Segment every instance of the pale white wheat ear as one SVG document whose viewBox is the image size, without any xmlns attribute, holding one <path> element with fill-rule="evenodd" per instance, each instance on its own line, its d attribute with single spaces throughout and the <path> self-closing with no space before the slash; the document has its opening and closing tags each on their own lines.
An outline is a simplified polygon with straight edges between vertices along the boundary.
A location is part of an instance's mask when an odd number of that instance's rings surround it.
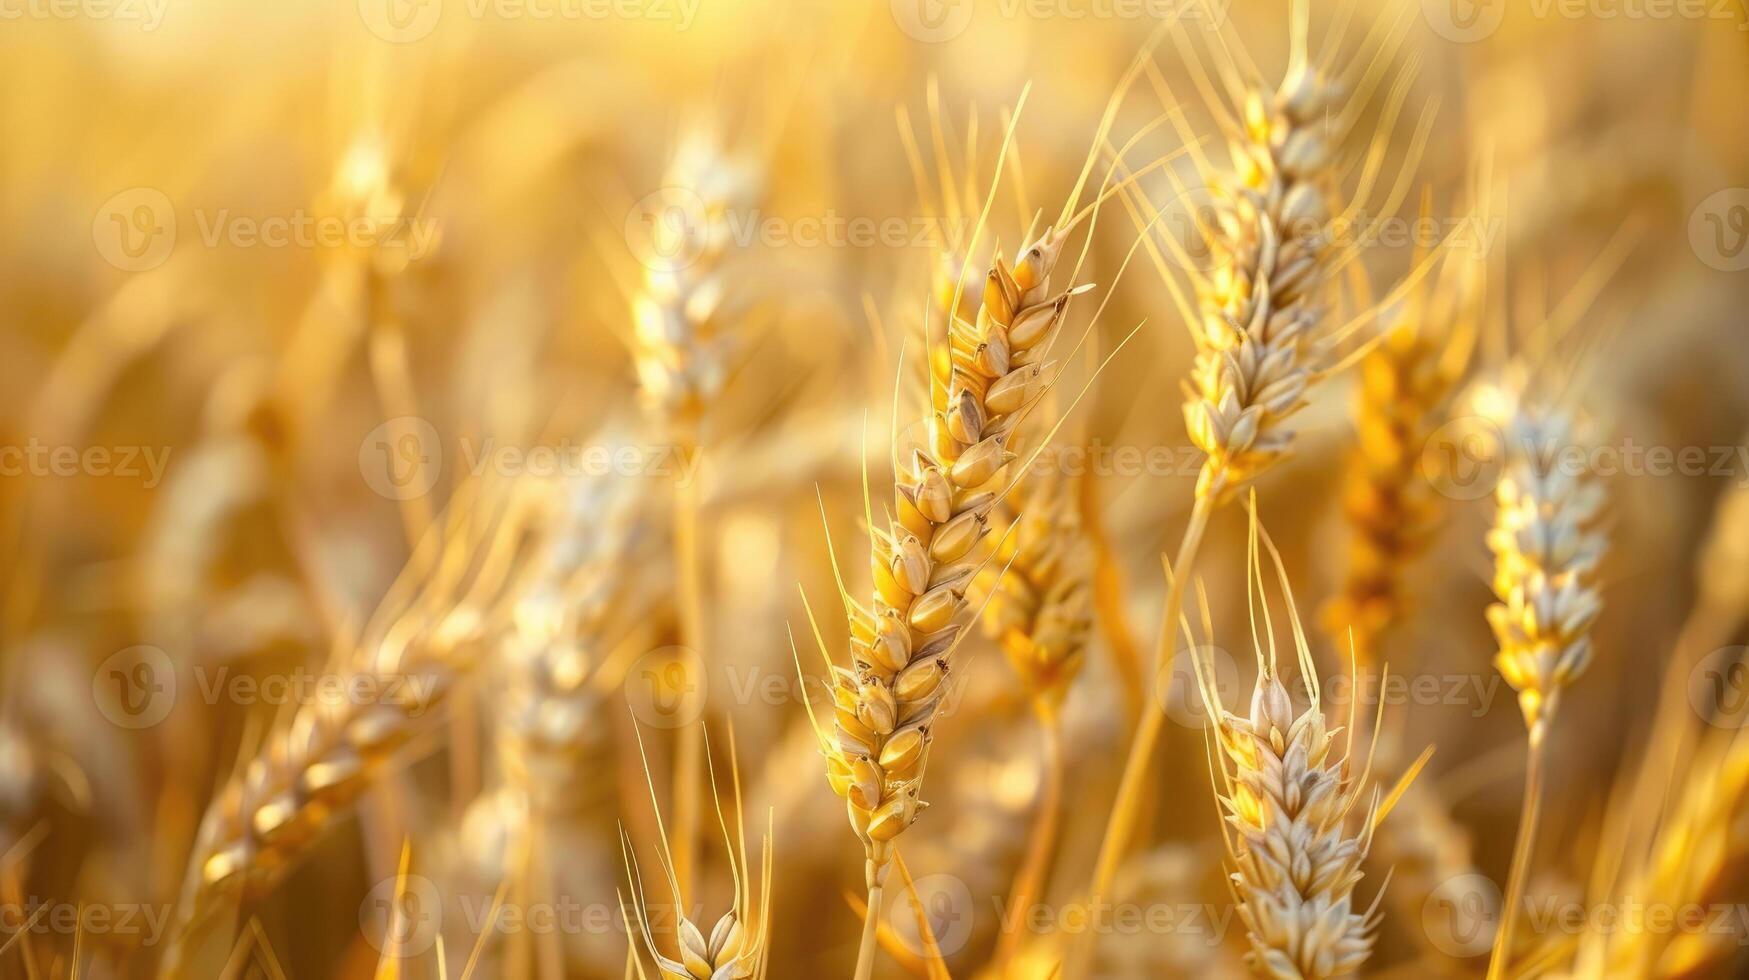
<svg viewBox="0 0 1749 980">
<path fill-rule="evenodd" d="M 673 902 L 676 952 L 672 957 L 660 950 L 651 923 L 643 876 L 628 834 L 621 828 L 621 843 L 626 863 L 631 903 L 631 911 L 625 911 L 626 895 L 620 894 L 622 912 L 628 923 L 628 937 L 633 924 L 662 980 L 744 980 L 764 977 L 769 934 L 772 873 L 772 840 L 769 817 L 762 843 L 758 895 L 753 892 L 753 870 L 748 862 L 739 768 L 732 731 L 730 741 L 731 780 L 734 793 L 732 822 L 725 818 L 707 738 L 705 742 L 705 754 L 717 819 L 728 857 L 734 896 L 731 908 L 718 918 L 707 936 L 689 917 L 674 869 L 673 858 L 636 718 L 632 720 L 658 830 L 658 861 Z M 628 967 L 643 976 L 643 966 L 633 949 Z"/>
<path fill-rule="evenodd" d="M 737 265 L 732 221 L 757 200 L 759 170 L 724 149 L 705 126 L 683 132 L 663 175 L 663 186 L 674 199 L 648 221 L 651 255 L 643 256 L 645 268 L 639 287 L 632 295 L 632 351 L 642 397 L 655 415 L 676 425 L 694 425 L 721 393 L 748 339 L 737 330 L 748 300 Z"/>
<path fill-rule="evenodd" d="M 1539 405 L 1518 394 L 1502 427 L 1503 470 L 1495 492 L 1495 518 L 1486 540 L 1496 560 L 1493 588 L 1498 600 L 1486 613 L 1500 648 L 1494 664 L 1516 692 L 1529 734 L 1524 798 L 1500 927 L 1487 975 L 1494 980 L 1508 975 L 1515 926 L 1536 838 L 1547 736 L 1565 690 L 1587 668 L 1592 656 L 1591 628 L 1602 610 L 1597 568 L 1608 542 L 1597 526 L 1604 501 L 1602 486 L 1580 466 L 1573 465 L 1571 450 L 1582 447 L 1573 416 L 1560 407 Z"/>
<path fill-rule="evenodd" d="M 1226 710 L 1210 673 L 1199 668 L 1199 687 L 1212 717 L 1217 719 L 1218 760 L 1217 780 L 1232 870 L 1230 882 L 1251 947 L 1247 960 L 1258 973 L 1280 980 L 1333 977 L 1355 973 L 1372 952 L 1378 903 L 1358 909 L 1354 893 L 1371 841 L 1378 807 L 1376 795 L 1362 807 L 1366 772 L 1354 773 L 1350 737 L 1339 746 L 1324 713 L 1315 667 L 1279 555 L 1269 546 L 1286 603 L 1306 707 L 1297 711 L 1278 662 L 1257 549 L 1259 528 L 1253 508 L 1249 570 L 1254 629 L 1258 607 L 1264 612 L 1264 637 L 1255 641 L 1258 675 L 1248 711 L 1241 715 Z"/>
<path fill-rule="evenodd" d="M 754 297 L 748 291 L 747 251 L 734 241 L 734 223 L 754 206 L 762 173 L 750 160 L 727 150 L 708 124 L 696 124 L 683 133 L 665 173 L 661 211 L 649 216 L 650 255 L 643 256 L 646 271 L 632 298 L 633 329 L 631 344 L 642 398 L 653 419 L 665 427 L 677 453 L 692 455 L 705 445 L 704 424 L 748 346 Z M 678 644 L 707 657 L 700 535 L 701 503 L 697 478 L 675 484 L 672 495 Z M 674 871 L 683 891 L 690 892 L 695 869 L 701 823 L 702 736 L 699 727 L 691 724 L 676 731 Z"/>
</svg>

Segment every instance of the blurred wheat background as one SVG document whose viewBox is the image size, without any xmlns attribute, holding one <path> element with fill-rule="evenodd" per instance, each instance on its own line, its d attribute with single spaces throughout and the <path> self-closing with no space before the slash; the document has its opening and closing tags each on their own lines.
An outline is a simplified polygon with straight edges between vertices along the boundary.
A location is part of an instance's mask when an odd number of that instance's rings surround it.
<svg viewBox="0 0 1749 980">
<path fill-rule="evenodd" d="M 13 977 L 1185 977 L 1264 976 L 1725 977 L 1749 975 L 1749 322 L 1749 14 L 1738 0 L 299 0 L 0 0 L 0 385 L 0 658 L 0 972 Z"/>
</svg>

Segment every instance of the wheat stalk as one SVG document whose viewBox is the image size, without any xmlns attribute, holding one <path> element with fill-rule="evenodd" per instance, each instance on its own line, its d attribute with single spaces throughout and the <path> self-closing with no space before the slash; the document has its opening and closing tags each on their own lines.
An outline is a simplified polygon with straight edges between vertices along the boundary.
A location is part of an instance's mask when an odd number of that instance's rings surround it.
<svg viewBox="0 0 1749 980">
<path fill-rule="evenodd" d="M 177 939 L 165 958 L 173 975 L 182 938 L 209 913 L 220 896 L 264 892 L 370 785 L 395 752 L 422 730 L 425 713 L 438 708 L 495 643 L 520 596 L 539 579 L 528 570 L 542 567 L 541 554 L 564 540 L 563 508 L 548 485 L 521 479 L 506 485 L 465 484 L 452 499 L 446 520 L 424 539 L 344 668 L 349 683 L 368 683 L 382 698 L 321 700 L 299 706 L 286 727 L 275 730 L 213 800 L 192 855 L 181 907 Z"/>
<path fill-rule="evenodd" d="M 1065 762 L 1060 715 L 1061 704 L 1081 667 L 1092 622 L 1091 551 L 1079 525 L 1077 503 L 1067 492 L 1060 474 L 1036 476 L 1016 515 L 1010 515 L 1012 534 L 1004 534 L 994 557 L 1003 567 L 983 616 L 986 632 L 999 642 L 1034 706 L 1044 738 L 1043 781 L 1026 850 L 1010 890 L 1009 907 L 1022 916 L 1041 892 L 1057 832 Z M 1007 963 L 1017 951 L 1023 934 L 1019 921 L 1005 923 L 995 958 L 997 964 Z"/>
<path fill-rule="evenodd" d="M 746 338 L 743 284 L 747 276 L 731 262 L 733 211 L 746 208 L 754 192 L 755 174 L 744 164 L 727 156 L 704 129 L 694 129 L 681 141 L 664 176 L 665 188 L 682 196 L 652 220 L 652 244 L 657 256 L 671 259 L 647 263 L 641 287 L 633 297 L 633 353 L 642 397 L 653 415 L 666 424 L 679 452 L 692 453 L 702 444 L 702 421 L 721 394 Z M 700 503 L 696 481 L 675 485 L 673 497 L 673 535 L 677 580 L 679 645 L 702 654 L 705 632 L 699 545 Z M 684 893 L 691 891 L 701 820 L 702 735 L 696 726 L 687 726 L 676 732 L 677 758 L 674 773 L 675 839 L 672 843 L 676 877 Z"/>
<path fill-rule="evenodd" d="M 1589 631 L 1603 607 L 1595 572 L 1607 541 L 1593 526 L 1603 502 L 1602 488 L 1580 473 L 1570 472 L 1556 464 L 1556 457 L 1574 443 L 1574 423 L 1565 412 L 1520 404 L 1503 431 L 1505 466 L 1496 491 L 1496 515 L 1486 540 L 1495 557 L 1494 592 L 1499 600 L 1486 613 L 1500 648 L 1494 665 L 1516 691 L 1529 733 L 1524 801 L 1505 898 L 1503 921 L 1490 963 L 1489 980 L 1504 976 L 1512 950 L 1512 938 L 1534 844 L 1542 785 L 1542 767 L 1547 733 L 1565 688 L 1585 670 L 1593 654 Z"/>
<path fill-rule="evenodd" d="M 1267 648 L 1260 642 L 1257 649 L 1258 676 L 1246 716 L 1226 712 L 1209 673 L 1199 669 L 1199 685 L 1212 716 L 1218 718 L 1221 802 L 1231 834 L 1225 838 L 1233 868 L 1231 880 L 1252 949 L 1246 958 L 1255 970 L 1278 980 L 1330 977 L 1354 973 L 1372 952 L 1377 907 L 1357 912 L 1352 895 L 1371 844 L 1377 801 L 1365 807 L 1360 831 L 1347 830 L 1366 780 L 1351 771 L 1352 735 L 1340 753 L 1324 716 L 1315 669 L 1280 558 L 1270 544 L 1287 607 L 1308 707 L 1297 713 L 1279 672 L 1272 625 L 1266 625 Z M 1253 510 L 1250 566 L 1258 588 L 1252 599 L 1261 602 L 1262 582 L 1256 545 L 1259 528 Z"/>
<path fill-rule="evenodd" d="M 1336 106 L 1341 90 L 1299 57 L 1282 86 L 1268 97 L 1253 90 L 1246 103 L 1244 131 L 1231 147 L 1238 170 L 1211 178 L 1226 197 L 1215 222 L 1202 233 L 1219 266 L 1197 281 L 1201 313 L 1188 317 L 1198 353 L 1185 389 L 1184 415 L 1191 440 L 1206 456 L 1199 473 L 1194 506 L 1174 563 L 1161 636 L 1169 639 L 1206 525 L 1214 509 L 1287 453 L 1294 437 L 1284 423 L 1305 404 L 1304 394 L 1323 369 L 1336 335 L 1327 327 L 1324 305 L 1327 271 L 1337 255 L 1324 231 L 1342 139 L 1322 126 L 1324 113 Z M 1136 729 L 1089 891 L 1095 903 L 1107 892 L 1129 840 L 1165 715 L 1147 709 Z M 1156 675 L 1164 666 L 1165 650 L 1156 652 Z"/>
<path fill-rule="evenodd" d="M 892 854 L 892 842 L 911 825 L 924 805 L 918 797 L 929 751 L 931 725 L 947 688 L 948 662 L 960 636 L 967 592 L 981 564 L 977 548 L 989 532 L 990 512 L 999 500 L 999 476 L 1013 457 L 1014 430 L 1046 387 L 1056 365 L 1043 359 L 1062 321 L 1072 290 L 1051 293 L 1050 279 L 1064 242 L 1060 233 L 1050 228 L 1023 250 L 1012 271 L 999 255 L 988 275 L 975 323 L 957 317 L 947 329 L 954 370 L 944 409 L 930 412 L 927 446 L 916 447 L 895 475 L 895 517 L 885 530 L 872 529 L 874 594 L 868 608 L 848 603 L 853 668 L 833 666 L 834 735 L 828 747 L 828 777 L 835 791 L 846 800 L 851 824 L 864 845 L 870 909 L 875 911 Z"/>
</svg>

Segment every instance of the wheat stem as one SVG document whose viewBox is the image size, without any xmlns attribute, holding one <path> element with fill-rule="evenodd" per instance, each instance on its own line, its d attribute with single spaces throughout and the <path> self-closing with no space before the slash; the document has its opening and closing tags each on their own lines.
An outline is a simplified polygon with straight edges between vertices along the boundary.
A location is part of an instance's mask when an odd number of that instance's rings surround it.
<svg viewBox="0 0 1749 980">
<path fill-rule="evenodd" d="M 1109 888 L 1128 844 L 1139 809 L 1153 752 L 1158 743 L 1165 719 L 1163 706 L 1154 698 L 1145 707 L 1131 744 L 1118 794 L 1105 833 L 1088 899 L 1091 907 L 1100 901 Z M 1173 566 L 1151 681 L 1155 684 L 1169 666 L 1171 640 L 1183 601 L 1184 591 L 1216 500 L 1215 495 L 1198 495 Z M 1083 939 L 1083 955 L 1092 944 Z"/>
<path fill-rule="evenodd" d="M 1501 928 L 1494 945 L 1486 980 L 1503 980 L 1510 956 L 1518 909 L 1522 902 L 1531 857 L 1534 847 L 1543 786 L 1542 770 L 1546 732 L 1553 705 L 1549 703 L 1542 719 L 1530 729 L 1529 736 L 1524 798 L 1522 804 L 1518 836 L 1514 849 L 1504 904 L 1501 913 Z"/>
<path fill-rule="evenodd" d="M 1023 934 L 1028 908 L 1041 894 L 1048 863 L 1058 832 L 1065 771 L 1065 760 L 1061 728 L 1054 709 L 1041 701 L 1038 706 L 1043 736 L 1045 760 L 1037 811 L 1021 866 L 1011 887 L 1009 899 L 1010 916 L 1001 924 L 1002 932 L 994 958 L 997 976 L 1003 969 L 1017 951 Z"/>
<path fill-rule="evenodd" d="M 876 883 L 869 888 L 864 919 L 864 925 L 854 977 L 858 980 L 868 980 L 872 977 L 874 958 L 876 949 L 882 899 L 882 887 Z"/>
<path fill-rule="evenodd" d="M 674 872 L 683 902 L 692 894 L 691 885 L 696 864 L 700 819 L 700 783 L 702 776 L 702 724 L 687 724 L 677 731 L 673 794 L 675 818 L 671 846 Z M 677 482 L 674 491 L 673 531 L 679 620 L 679 645 L 702 660 L 702 611 L 698 533 L 698 497 L 695 480 Z M 676 440 L 689 455 L 696 450 L 697 439 L 689 433 Z"/>
</svg>

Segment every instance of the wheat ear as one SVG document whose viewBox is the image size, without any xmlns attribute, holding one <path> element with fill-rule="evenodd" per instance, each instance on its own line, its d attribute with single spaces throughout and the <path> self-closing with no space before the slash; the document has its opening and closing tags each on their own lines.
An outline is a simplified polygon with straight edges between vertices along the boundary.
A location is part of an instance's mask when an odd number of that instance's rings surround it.
<svg viewBox="0 0 1749 980">
<path fill-rule="evenodd" d="M 1234 870 L 1230 878 L 1252 949 L 1247 958 L 1253 969 L 1277 980 L 1333 977 L 1355 972 L 1371 953 L 1377 907 L 1357 912 L 1353 895 L 1372 837 L 1377 800 L 1362 809 L 1359 832 L 1348 831 L 1365 784 L 1352 770 L 1352 734 L 1340 752 L 1323 712 L 1315 668 L 1280 559 L 1271 546 L 1292 627 L 1293 641 L 1308 705 L 1298 713 L 1282 680 L 1266 604 L 1263 608 L 1267 643 L 1257 643 L 1258 676 L 1247 715 L 1227 713 L 1207 671 L 1199 670 L 1199 687 L 1218 725 L 1220 801 L 1231 833 L 1225 838 Z M 1252 601 L 1265 604 L 1256 545 L 1259 529 L 1253 508 L 1250 569 L 1257 585 Z"/>
<path fill-rule="evenodd" d="M 1403 618 L 1407 601 L 1402 578 L 1404 570 L 1426 550 L 1440 515 L 1440 498 L 1422 472 L 1424 448 L 1438 426 L 1462 376 L 1477 332 L 1474 300 L 1481 296 L 1478 281 L 1460 275 L 1442 279 L 1438 288 L 1412 291 L 1396 323 L 1381 332 L 1381 342 L 1358 363 L 1359 382 L 1354 408 L 1357 443 L 1346 468 L 1342 507 L 1352 537 L 1343 588 L 1324 611 L 1324 625 L 1339 647 L 1351 647 L 1363 672 L 1377 668 L 1382 633 Z"/>
<path fill-rule="evenodd" d="M 1231 146 L 1238 171 L 1213 178 L 1226 195 L 1225 206 L 1203 237 L 1220 266 L 1197 282 L 1202 311 L 1190 323 L 1198 354 L 1185 390 L 1184 414 L 1192 443 L 1207 455 L 1199 474 L 1194 505 L 1175 560 L 1161 636 L 1169 639 L 1209 517 L 1240 488 L 1283 457 L 1293 442 L 1285 422 L 1304 405 L 1305 391 L 1322 370 L 1334 336 L 1324 329 L 1328 270 L 1337 255 L 1324 231 L 1341 142 L 1322 126 L 1323 115 L 1337 103 L 1340 90 L 1299 59 L 1283 86 L 1269 97 L 1253 92 L 1246 103 L 1244 131 Z M 1090 898 L 1097 903 L 1109 888 L 1130 837 L 1165 714 L 1146 709 L 1134 735 L 1093 878 Z M 1164 667 L 1164 649 L 1156 654 L 1156 673 Z"/>
<path fill-rule="evenodd" d="M 320 700 L 298 707 L 289 725 L 270 734 L 265 743 L 225 785 L 209 809 L 191 859 L 177 936 L 165 960 L 173 968 L 183 938 L 223 893 L 258 893 L 270 886 L 372 782 L 383 764 L 421 728 L 424 712 L 440 707 L 454 685 L 477 665 L 526 581 L 519 572 L 531 551 L 544 546 L 538 533 L 552 500 L 529 480 L 484 489 L 467 483 L 451 501 L 446 521 L 426 536 L 344 669 L 351 680 L 368 679 L 384 696 L 377 700 Z"/>
<path fill-rule="evenodd" d="M 761 848 L 760 891 L 755 902 L 752 867 L 748 864 L 738 762 L 731 737 L 730 757 L 734 799 L 733 830 L 724 815 L 708 746 L 705 754 L 718 823 L 728 854 L 734 898 L 730 909 L 717 920 L 708 936 L 688 918 L 679 884 L 674 875 L 672 852 L 667 847 L 661 812 L 655 798 L 640 731 L 638 745 L 662 843 L 659 859 L 675 908 L 678 955 L 670 958 L 657 948 L 649 917 L 642 876 L 627 833 L 622 829 L 621 838 L 632 894 L 632 913 L 625 912 L 625 896 L 621 895 L 622 914 L 630 926 L 634 921 L 662 980 L 741 980 L 764 977 L 771 919 L 772 843 L 769 817 Z M 634 955 L 630 962 L 642 978 L 644 968 Z"/>
<path fill-rule="evenodd" d="M 981 564 L 977 548 L 989 532 L 990 513 L 1000 499 L 1000 476 L 1013 458 L 1014 431 L 1054 376 L 1055 363 L 1044 360 L 1074 291 L 1051 292 L 1050 278 L 1064 243 L 1062 233 L 1050 228 L 1024 250 L 1012 270 L 999 255 L 989 272 L 975 321 L 957 318 L 947 327 L 953 377 L 943 409 L 930 411 L 927 442 L 895 467 L 895 514 L 884 531 L 871 526 L 874 593 L 868 608 L 846 600 L 853 667 L 833 666 L 834 731 L 827 744 L 828 780 L 846 802 L 852 828 L 864 844 L 869 910 L 858 971 L 864 978 L 871 969 L 877 911 L 895 840 L 917 817 L 933 722 L 947 687 L 948 662 L 961 634 L 967 592 Z"/>
<path fill-rule="evenodd" d="M 702 445 L 702 422 L 722 392 L 745 343 L 743 296 L 737 286 L 746 278 L 732 263 L 732 211 L 748 206 L 755 184 L 751 169 L 725 155 L 708 132 L 696 128 L 682 140 L 664 176 L 665 186 L 680 195 L 681 222 L 671 222 L 673 206 L 656 216 L 652 229 L 656 254 L 674 259 L 648 263 L 640 290 L 633 297 L 633 353 L 642 395 L 653 416 L 667 426 L 678 453 L 692 454 Z M 700 489 L 694 479 L 673 487 L 673 536 L 677 581 L 678 645 L 702 654 L 705 637 L 701 556 L 699 552 Z M 702 736 L 697 725 L 678 729 L 674 773 L 674 873 L 684 895 L 691 892 L 701 827 Z"/>
<path fill-rule="evenodd" d="M 1602 488 L 1583 474 L 1559 466 L 1559 457 L 1574 444 L 1574 423 L 1563 411 L 1521 405 L 1503 430 L 1505 465 L 1496 493 L 1496 515 L 1486 540 L 1495 557 L 1494 591 L 1499 600 L 1486 613 L 1500 648 L 1494 665 L 1516 691 L 1528 730 L 1528 752 L 1524 800 L 1505 899 L 1502 926 L 1490 961 L 1489 980 L 1504 977 L 1511 954 L 1512 938 L 1536 835 L 1546 737 L 1564 689 L 1584 671 L 1593 655 L 1589 632 L 1603 606 L 1595 574 L 1607 541 L 1594 526 L 1603 502 Z"/>
</svg>

